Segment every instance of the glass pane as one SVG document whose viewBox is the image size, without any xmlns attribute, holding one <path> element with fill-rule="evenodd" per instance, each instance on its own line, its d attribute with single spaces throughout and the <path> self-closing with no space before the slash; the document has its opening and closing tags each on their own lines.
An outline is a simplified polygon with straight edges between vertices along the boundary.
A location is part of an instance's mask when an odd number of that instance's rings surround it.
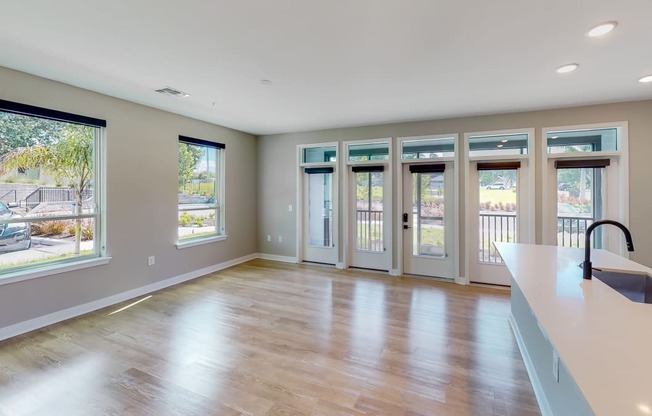
<svg viewBox="0 0 652 416">
<path fill-rule="evenodd" d="M 0 184 L 0 269 L 25 266 L 84 255 L 97 255 L 99 252 L 93 242 L 95 227 L 95 219 L 31 221 L 54 216 L 69 216 L 77 214 L 92 214 L 96 213 L 95 188 L 95 145 L 98 128 L 28 116 L 0 112 L 0 156 L 3 166 Z M 25 222 L 2 223 L 2 220 L 18 220 Z"/>
<path fill-rule="evenodd" d="M 218 229 L 217 224 L 218 213 L 216 208 L 211 209 L 184 211 L 180 211 L 178 217 L 178 236 L 180 241 L 181 240 L 217 234 Z"/>
<path fill-rule="evenodd" d="M 495 249 L 493 242 L 518 242 L 517 217 L 518 200 L 517 195 L 517 170 L 489 170 L 479 171 L 479 262 L 502 263 L 502 259 Z"/>
<path fill-rule="evenodd" d="M 179 143 L 179 185 L 178 200 L 179 208 L 194 206 L 213 206 L 217 203 L 216 198 L 216 169 L 217 149 L 209 147 L 183 143 Z"/>
<path fill-rule="evenodd" d="M 517 133 L 515 134 L 489 135 L 477 136 L 469 136 L 469 156 L 484 156 L 507 155 L 516 155 L 527 154 L 528 150 L 528 133 Z"/>
<path fill-rule="evenodd" d="M 589 225 L 601 218 L 602 195 L 601 197 L 602 168 L 569 168 L 567 169 L 557 169 L 557 183 L 558 187 L 557 196 L 557 240 L 559 246 L 581 247 L 585 246 L 584 234 Z M 593 243 L 595 248 L 600 248 L 602 244 L 601 231 L 598 227 L 593 234 Z"/>
<path fill-rule="evenodd" d="M 562 153 L 585 152 L 610 151 L 615 151 L 619 149 L 620 133 L 620 128 L 614 127 L 610 128 L 590 129 L 579 130 L 553 131 L 547 133 L 547 139 L 548 153 Z"/>
<path fill-rule="evenodd" d="M 303 152 L 303 162 L 305 163 L 336 162 L 336 146 L 326 146 L 328 147 L 323 147 L 305 148 Z"/>
<path fill-rule="evenodd" d="M 95 253 L 94 237 L 95 233 L 95 220 L 91 218 L 72 220 L 30 221 L 22 223 L 0 223 L 0 269 L 11 267 L 25 266 L 46 261 L 61 260 L 86 255 L 91 255 Z"/>
<path fill-rule="evenodd" d="M 371 144 L 351 145 L 348 148 L 350 161 L 386 160 L 389 160 L 389 147 L 388 143 L 375 143 Z"/>
<path fill-rule="evenodd" d="M 356 172 L 356 250 L 379 252 L 384 251 L 383 236 L 383 172 Z"/>
<path fill-rule="evenodd" d="M 223 230 L 219 222 L 218 208 L 221 201 L 217 201 L 216 184 L 218 149 L 210 147 L 185 143 L 179 143 L 179 175 L 178 206 L 179 210 L 178 219 L 178 240 L 218 234 Z"/>
<path fill-rule="evenodd" d="M 326 173 L 324 174 L 308 174 L 309 182 L 308 181 L 309 190 L 308 213 L 309 221 L 308 227 L 309 241 L 309 245 L 320 247 L 332 247 L 332 173 Z"/>
<path fill-rule="evenodd" d="M 402 159 L 425 159 L 429 158 L 454 157 L 454 138 L 448 138 L 426 139 L 405 141 L 402 142 Z"/>
<path fill-rule="evenodd" d="M 442 257 L 446 255 L 445 246 L 444 203 L 444 174 L 440 172 L 438 173 L 412 173 L 413 189 L 413 255 L 433 256 Z"/>
</svg>

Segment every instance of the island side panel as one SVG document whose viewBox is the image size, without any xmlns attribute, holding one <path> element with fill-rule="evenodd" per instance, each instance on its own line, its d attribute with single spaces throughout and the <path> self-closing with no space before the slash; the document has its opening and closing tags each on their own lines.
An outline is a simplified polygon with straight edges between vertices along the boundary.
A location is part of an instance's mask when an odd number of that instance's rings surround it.
<svg viewBox="0 0 652 416">
<path fill-rule="evenodd" d="M 511 295 L 511 311 L 514 328 L 519 334 L 514 334 L 522 340 L 520 347 L 526 350 L 521 350 L 522 356 L 528 355 L 533 368 L 528 368 L 528 371 L 535 371 L 530 375 L 533 385 L 538 382 L 552 416 L 574 416 L 595 415 L 579 388 L 569 373 L 561 358 L 559 364 L 559 383 L 555 379 L 553 373 L 553 348 L 547 337 L 542 331 L 532 310 L 527 302 L 516 281 L 512 278 Z M 543 416 L 546 416 L 546 406 L 539 400 Z"/>
</svg>

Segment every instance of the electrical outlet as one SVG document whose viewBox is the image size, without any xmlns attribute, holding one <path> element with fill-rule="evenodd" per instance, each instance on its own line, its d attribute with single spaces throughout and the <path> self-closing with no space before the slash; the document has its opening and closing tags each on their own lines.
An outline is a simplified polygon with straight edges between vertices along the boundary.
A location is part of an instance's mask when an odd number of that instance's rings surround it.
<svg viewBox="0 0 652 416">
<path fill-rule="evenodd" d="M 272 237 L 271 235 L 267 235 L 267 241 L 270 242 L 272 241 Z"/>
<path fill-rule="evenodd" d="M 278 242 L 281 243 L 283 242 L 283 240 L 282 236 L 279 235 L 278 238 Z"/>
<path fill-rule="evenodd" d="M 560 360 L 558 352 L 553 347 L 553 374 L 555 381 L 559 382 L 559 362 Z"/>
<path fill-rule="evenodd" d="M 291 203 L 288 208 L 289 212 L 292 212 L 293 210 L 293 206 Z"/>
<path fill-rule="evenodd" d="M 156 265 L 155 264 L 155 256 L 149 256 L 148 259 L 148 266 Z"/>
</svg>

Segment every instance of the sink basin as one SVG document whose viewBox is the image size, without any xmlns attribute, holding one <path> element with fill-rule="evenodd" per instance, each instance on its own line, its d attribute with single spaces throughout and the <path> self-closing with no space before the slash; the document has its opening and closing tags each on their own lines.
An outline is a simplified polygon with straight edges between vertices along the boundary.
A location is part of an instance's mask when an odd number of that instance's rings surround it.
<svg viewBox="0 0 652 416">
<path fill-rule="evenodd" d="M 643 273 L 594 269 L 592 272 L 593 277 L 598 279 L 632 301 L 639 303 L 645 303 L 652 304 L 652 277 Z"/>
</svg>

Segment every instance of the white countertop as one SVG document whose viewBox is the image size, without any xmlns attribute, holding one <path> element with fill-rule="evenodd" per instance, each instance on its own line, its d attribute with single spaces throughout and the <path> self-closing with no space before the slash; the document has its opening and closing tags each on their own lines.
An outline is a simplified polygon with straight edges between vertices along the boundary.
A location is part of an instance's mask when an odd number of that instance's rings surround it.
<svg viewBox="0 0 652 416">
<path fill-rule="evenodd" d="M 494 243 L 543 329 L 596 415 L 652 415 L 652 304 L 643 304 L 632 302 L 596 278 L 589 280 L 582 280 L 582 270 L 578 266 L 583 260 L 585 249 L 526 244 Z M 593 267 L 647 272 L 652 273 L 651 269 L 604 250 L 592 250 L 591 257 Z"/>
</svg>

